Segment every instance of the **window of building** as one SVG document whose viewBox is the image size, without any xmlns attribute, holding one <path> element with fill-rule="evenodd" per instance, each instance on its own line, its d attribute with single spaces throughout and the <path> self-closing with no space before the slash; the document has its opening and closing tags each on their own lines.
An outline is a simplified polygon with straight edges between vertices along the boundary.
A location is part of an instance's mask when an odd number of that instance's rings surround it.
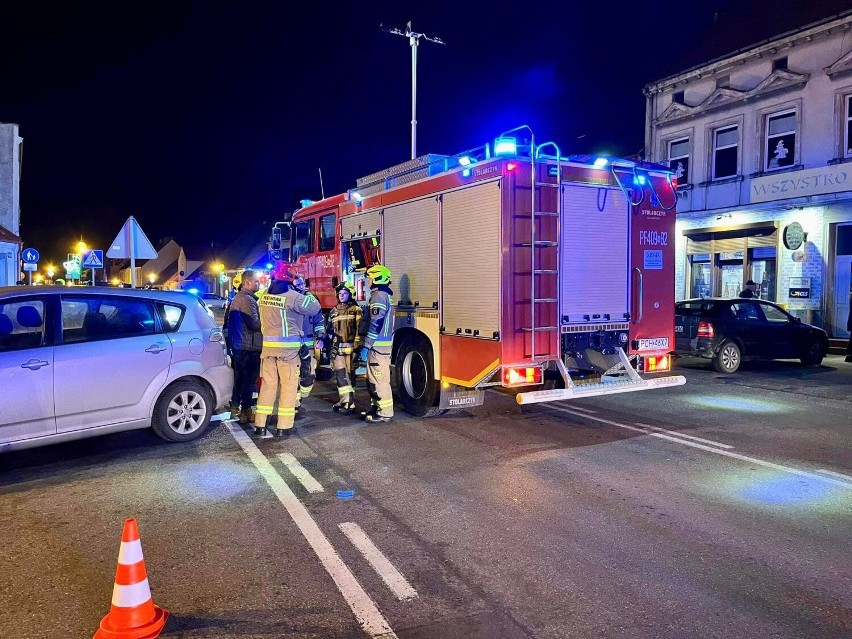
<svg viewBox="0 0 852 639">
<path fill-rule="evenodd" d="M 673 103 L 684 104 L 685 104 L 684 99 L 684 91 L 673 92 L 672 101 Z"/>
<path fill-rule="evenodd" d="M 845 141 L 844 145 L 846 157 L 852 157 L 852 95 L 850 95 L 845 97 Z"/>
<path fill-rule="evenodd" d="M 669 142 L 668 149 L 668 160 L 669 166 L 673 171 L 678 185 L 689 184 L 689 138 L 683 138 Z"/>
<path fill-rule="evenodd" d="M 37 348 L 45 344 L 45 314 L 43 300 L 35 299 L 10 301 L 0 304 L 0 352 Z"/>
<path fill-rule="evenodd" d="M 293 244 L 291 254 L 291 261 L 295 262 L 300 256 L 312 253 L 314 250 L 314 235 L 315 219 L 309 219 L 296 223 L 293 233 Z"/>
<path fill-rule="evenodd" d="M 320 234 L 320 242 L 319 251 L 326 251 L 333 250 L 335 246 L 336 230 L 336 215 L 332 213 L 323 216 L 319 218 Z"/>
<path fill-rule="evenodd" d="M 716 79 L 716 88 L 728 88 L 730 85 L 730 75 L 725 75 Z"/>
<path fill-rule="evenodd" d="M 739 132 L 737 126 L 732 126 L 719 129 L 714 132 L 713 179 L 720 179 L 737 175 L 738 159 Z"/>
<path fill-rule="evenodd" d="M 765 167 L 768 171 L 795 165 L 796 111 L 788 111 L 783 113 L 768 115 L 766 125 Z"/>
<path fill-rule="evenodd" d="M 784 57 L 774 59 L 772 63 L 772 67 L 773 71 L 778 70 L 786 70 L 788 67 L 788 59 L 785 55 Z"/>
<path fill-rule="evenodd" d="M 89 342 L 98 340 L 154 334 L 156 330 L 153 305 L 146 300 L 120 297 L 78 296 L 63 296 L 61 306 L 63 343 Z"/>
</svg>

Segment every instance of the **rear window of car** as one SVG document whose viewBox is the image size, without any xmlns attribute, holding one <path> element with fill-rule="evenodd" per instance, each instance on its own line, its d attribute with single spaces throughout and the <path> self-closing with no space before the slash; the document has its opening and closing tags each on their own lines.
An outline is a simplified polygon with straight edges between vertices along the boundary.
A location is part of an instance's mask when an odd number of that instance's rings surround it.
<svg viewBox="0 0 852 639">
<path fill-rule="evenodd" d="M 684 316 L 703 316 L 708 314 L 713 311 L 716 305 L 715 302 L 707 301 L 689 301 L 687 302 L 681 302 L 676 304 L 676 314 Z"/>
<path fill-rule="evenodd" d="M 0 302 L 0 352 L 41 347 L 45 342 L 45 312 L 43 300 L 38 299 L 28 300 L 7 300 Z"/>
</svg>

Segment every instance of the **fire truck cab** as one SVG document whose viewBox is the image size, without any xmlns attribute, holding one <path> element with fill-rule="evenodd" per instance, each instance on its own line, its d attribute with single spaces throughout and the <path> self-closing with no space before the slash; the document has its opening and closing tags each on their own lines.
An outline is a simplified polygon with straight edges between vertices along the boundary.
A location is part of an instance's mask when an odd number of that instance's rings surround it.
<svg viewBox="0 0 852 639">
<path fill-rule="evenodd" d="M 483 403 L 487 387 L 518 387 L 517 400 L 521 404 L 644 390 L 684 384 L 683 376 L 641 376 L 668 370 L 674 341 L 675 187 L 668 167 L 614 158 L 563 155 L 554 143 L 536 144 L 533 132 L 526 126 L 507 132 L 484 146 L 452 156 L 427 155 L 357 180 L 356 189 L 306 205 L 292 215 L 289 263 L 277 266 L 301 273 L 326 310 L 336 303 L 334 288 L 341 280 L 354 283 L 358 302 L 365 303 L 370 295 L 363 271 L 380 262 L 392 271 L 395 308 L 392 358 L 396 389 L 406 411 L 419 416 Z"/>
</svg>

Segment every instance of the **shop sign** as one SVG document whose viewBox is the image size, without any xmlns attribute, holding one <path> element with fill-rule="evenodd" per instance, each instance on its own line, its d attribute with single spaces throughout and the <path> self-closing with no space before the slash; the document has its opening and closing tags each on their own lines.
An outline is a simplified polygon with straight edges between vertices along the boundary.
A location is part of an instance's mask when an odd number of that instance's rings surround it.
<svg viewBox="0 0 852 639">
<path fill-rule="evenodd" d="M 802 226 L 797 222 L 793 222 L 786 226 L 783 233 L 783 242 L 787 249 L 795 251 L 801 247 L 805 238 L 805 233 Z"/>
<path fill-rule="evenodd" d="M 833 166 L 766 176 L 752 179 L 750 186 L 750 203 L 755 203 L 843 192 L 852 190 L 852 167 L 846 166 Z"/>
<path fill-rule="evenodd" d="M 789 282 L 788 297 L 792 299 L 809 299 L 811 291 L 811 278 L 795 278 L 791 277 Z"/>
</svg>

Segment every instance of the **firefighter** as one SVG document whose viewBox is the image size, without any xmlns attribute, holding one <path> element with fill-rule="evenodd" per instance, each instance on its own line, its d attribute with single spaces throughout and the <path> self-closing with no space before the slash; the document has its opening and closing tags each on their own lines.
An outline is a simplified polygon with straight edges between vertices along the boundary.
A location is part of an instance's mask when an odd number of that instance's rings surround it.
<svg viewBox="0 0 852 639">
<path fill-rule="evenodd" d="M 304 315 L 304 320 L 302 346 L 300 350 L 300 363 L 299 384 L 296 405 L 296 414 L 298 418 L 305 417 L 305 412 L 301 405 L 302 400 L 309 396 L 313 388 L 317 363 L 316 351 L 323 351 L 325 336 L 325 319 L 323 314 L 321 310 L 312 314 Z M 295 275 L 292 286 L 297 292 L 315 299 L 306 289 L 305 280 L 299 275 Z"/>
<path fill-rule="evenodd" d="M 368 306 L 368 312 L 363 315 L 359 328 L 361 339 L 360 359 L 367 362 L 367 378 L 371 404 L 370 410 L 361 413 L 362 418 L 371 423 L 390 422 L 393 416 L 393 402 L 390 378 L 390 360 L 394 317 L 392 291 L 389 287 L 391 275 L 389 269 L 381 265 L 374 265 L 367 270 L 366 274 L 370 283 L 371 293 Z"/>
<path fill-rule="evenodd" d="M 322 311 L 318 300 L 309 294 L 304 295 L 293 288 L 288 278 L 275 281 L 268 291 L 261 298 L 259 303 L 263 342 L 261 357 L 262 382 L 259 394 L 255 422 L 255 435 L 262 438 L 270 437 L 266 427 L 267 418 L 273 414 L 277 416 L 277 426 L 274 436 L 288 438 L 294 431 L 295 408 L 298 390 L 298 378 L 301 358 L 299 352 L 302 347 L 304 318 Z"/>
<path fill-rule="evenodd" d="M 357 333 L 361 322 L 362 312 L 360 307 L 355 300 L 355 287 L 350 283 L 342 283 L 335 288 L 339 303 L 332 309 L 329 318 L 331 345 L 330 357 L 339 394 L 339 402 L 333 405 L 333 411 L 351 415 L 355 410 L 352 365 L 352 355 L 360 346 L 360 338 Z"/>
</svg>

